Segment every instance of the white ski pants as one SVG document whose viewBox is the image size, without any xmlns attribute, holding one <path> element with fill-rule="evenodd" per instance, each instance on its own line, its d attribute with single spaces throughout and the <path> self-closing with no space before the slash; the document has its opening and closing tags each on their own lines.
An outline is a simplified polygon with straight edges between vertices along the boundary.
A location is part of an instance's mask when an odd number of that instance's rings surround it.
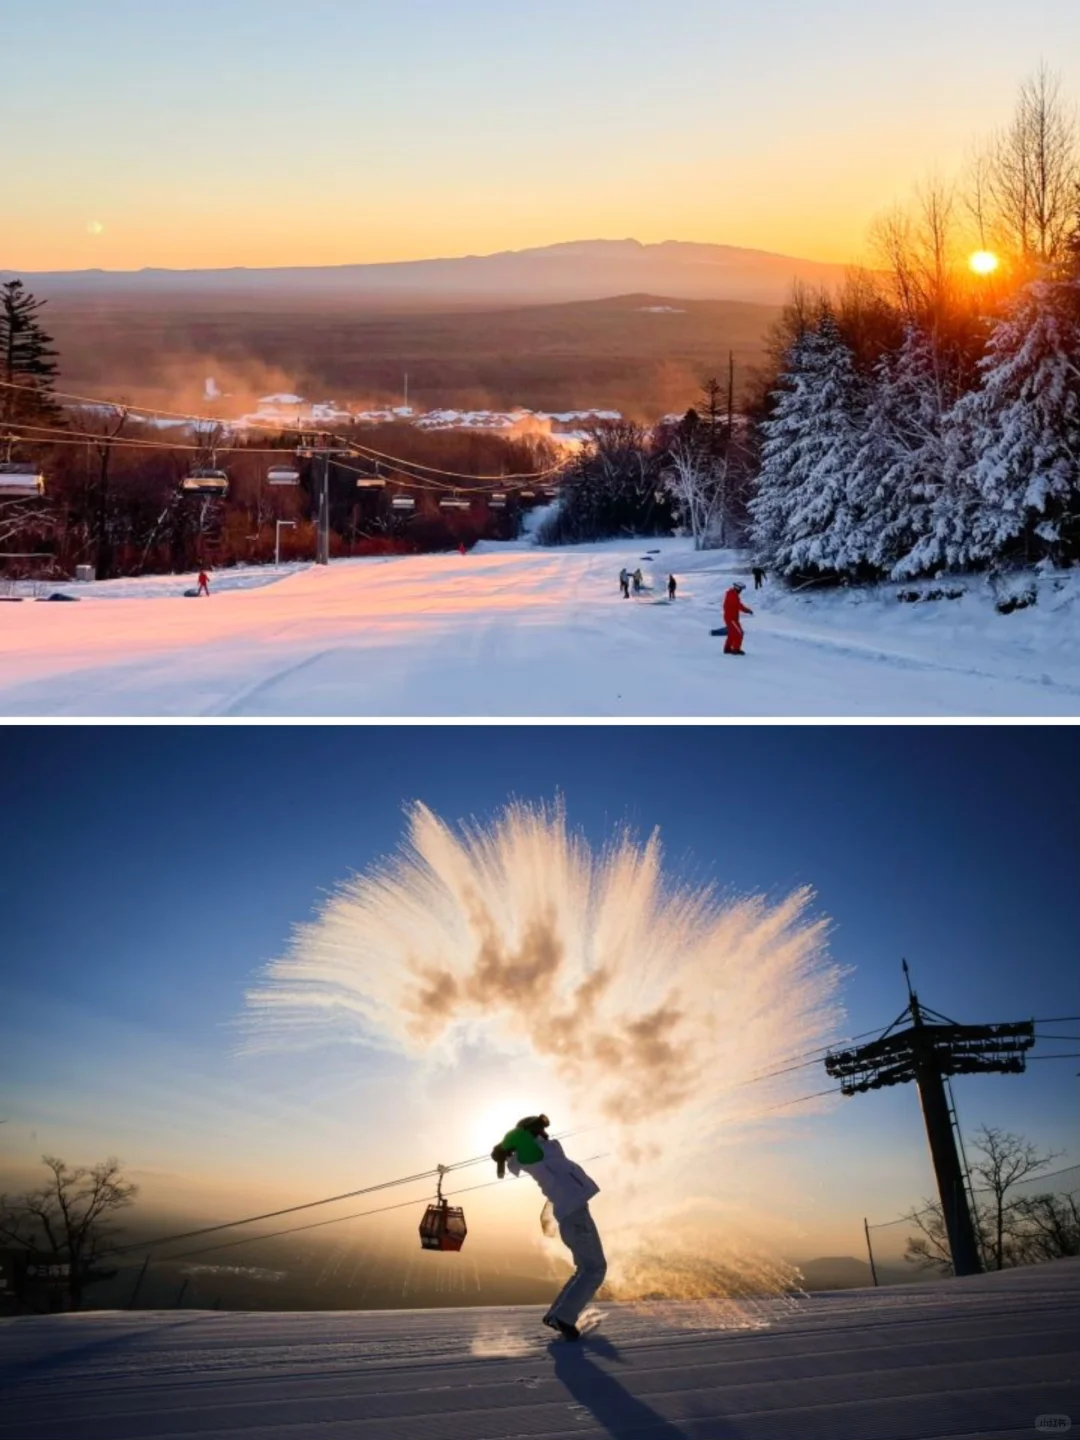
<svg viewBox="0 0 1080 1440">
<path fill-rule="evenodd" d="M 575 1266 L 575 1270 L 550 1308 L 549 1315 L 566 1323 L 574 1325 L 605 1279 L 607 1267 L 600 1236 L 587 1204 L 568 1215 L 559 1222 L 560 1237 L 571 1253 Z"/>
</svg>

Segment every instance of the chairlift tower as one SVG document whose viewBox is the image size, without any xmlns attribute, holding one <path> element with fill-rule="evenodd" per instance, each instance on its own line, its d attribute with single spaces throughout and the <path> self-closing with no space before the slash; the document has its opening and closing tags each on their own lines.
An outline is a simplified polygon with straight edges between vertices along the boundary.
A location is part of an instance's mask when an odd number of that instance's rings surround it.
<svg viewBox="0 0 1080 1440">
<path fill-rule="evenodd" d="M 316 542 L 316 565 L 329 565 L 330 537 L 329 470 L 331 459 L 351 456 L 355 453 L 353 449 L 346 447 L 335 447 L 330 436 L 323 434 L 302 434 L 297 451 L 298 457 L 320 460 L 318 473 L 319 481 Z"/>
<path fill-rule="evenodd" d="M 955 1274 L 959 1276 L 981 1273 L 982 1265 L 954 1128 L 955 1117 L 946 1094 L 946 1079 L 955 1074 L 1024 1072 L 1026 1052 L 1035 1042 L 1033 1021 L 991 1025 L 961 1025 L 919 1004 L 905 960 L 902 964 L 910 998 L 906 1008 L 878 1039 L 853 1049 L 829 1053 L 823 1062 L 830 1077 L 840 1080 L 842 1093 L 848 1096 L 915 1080 L 919 1093 Z M 911 1023 L 898 1030 L 905 1019 Z"/>
</svg>

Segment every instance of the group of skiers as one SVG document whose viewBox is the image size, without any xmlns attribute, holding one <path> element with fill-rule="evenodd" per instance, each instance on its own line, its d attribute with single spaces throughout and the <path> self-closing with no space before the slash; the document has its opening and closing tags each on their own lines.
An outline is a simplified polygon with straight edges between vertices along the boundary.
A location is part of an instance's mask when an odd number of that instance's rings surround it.
<svg viewBox="0 0 1080 1440">
<path fill-rule="evenodd" d="M 646 588 L 643 575 L 640 567 L 633 572 L 629 572 L 625 567 L 619 571 L 619 586 L 623 598 L 630 598 L 631 586 L 634 595 L 639 595 Z M 667 593 L 669 601 L 673 601 L 676 595 L 677 583 L 674 575 L 669 574 L 667 582 Z"/>
<path fill-rule="evenodd" d="M 735 581 L 725 593 L 723 603 L 723 616 L 725 631 L 724 654 L 743 655 L 744 632 L 740 616 L 753 614 L 752 610 L 743 603 L 741 597 L 746 587 L 742 581 Z M 630 573 L 624 566 L 619 573 L 620 592 L 624 598 L 630 598 L 631 586 L 634 595 L 640 594 L 645 586 L 640 568 Z M 755 590 L 762 588 L 766 571 L 759 565 L 754 565 L 751 570 Z M 677 582 L 674 574 L 669 574 L 667 582 L 667 594 L 669 602 L 676 600 Z"/>
<path fill-rule="evenodd" d="M 639 595 L 644 587 L 644 579 L 640 567 L 631 573 L 624 566 L 619 573 L 619 580 L 620 590 L 623 598 L 630 598 L 631 586 L 635 595 Z"/>
</svg>

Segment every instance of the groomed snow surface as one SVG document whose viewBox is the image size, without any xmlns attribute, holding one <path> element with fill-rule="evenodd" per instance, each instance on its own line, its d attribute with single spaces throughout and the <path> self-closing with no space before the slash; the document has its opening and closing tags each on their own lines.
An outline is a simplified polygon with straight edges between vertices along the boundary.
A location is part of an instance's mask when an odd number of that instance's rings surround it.
<svg viewBox="0 0 1080 1440">
<path fill-rule="evenodd" d="M 351 1313 L 237 1314 L 210 1312 L 112 1312 L 0 1320 L 0 1436 L 5 1440 L 315 1440 L 703 1440 L 1003 1440 L 1066 1432 L 1046 1419 L 1066 1416 L 1080 1426 L 1080 1259 L 965 1280 L 746 1303 L 741 1310 L 696 1304 L 601 1307 L 601 1324 L 578 1345 L 543 1337 L 539 1307 Z"/>
<path fill-rule="evenodd" d="M 934 585 L 793 593 L 771 582 L 743 596 L 756 612 L 746 623 L 746 658 L 724 658 L 719 637 L 721 596 L 734 578 L 748 579 L 745 558 L 732 551 L 694 552 L 688 541 L 667 539 L 541 550 L 529 543 L 482 544 L 469 553 L 337 561 L 328 567 L 302 566 L 226 571 L 212 577 L 212 598 L 182 598 L 194 575 L 47 587 L 82 597 L 83 604 L 0 603 L 0 713 L 12 716 L 789 716 L 935 716 L 1074 715 L 1080 711 L 1080 576 L 1070 573 L 1020 580 L 1037 591 L 1037 603 L 1002 616 L 986 579 L 945 583 L 963 596 L 898 603 L 898 589 L 934 590 Z M 618 570 L 640 566 L 654 592 L 626 601 L 618 594 Z M 676 603 L 664 599 L 668 571 L 679 579 Z"/>
</svg>

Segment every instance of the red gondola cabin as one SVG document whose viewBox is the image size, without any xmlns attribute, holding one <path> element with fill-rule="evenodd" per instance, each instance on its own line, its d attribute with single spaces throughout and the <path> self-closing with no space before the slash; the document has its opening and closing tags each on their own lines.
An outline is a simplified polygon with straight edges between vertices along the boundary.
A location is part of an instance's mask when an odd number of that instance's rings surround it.
<svg viewBox="0 0 1080 1440">
<path fill-rule="evenodd" d="M 462 1248 L 467 1232 L 463 1209 L 459 1207 L 450 1207 L 445 1200 L 440 1203 L 428 1206 L 419 1228 L 422 1248 L 447 1251 L 458 1251 Z"/>
<path fill-rule="evenodd" d="M 419 1226 L 419 1231 L 422 1248 L 431 1250 L 458 1251 L 463 1247 L 467 1232 L 464 1211 L 459 1207 L 451 1207 L 442 1195 L 442 1179 L 444 1167 L 440 1166 L 437 1191 L 437 1202 L 428 1206 Z"/>
</svg>

